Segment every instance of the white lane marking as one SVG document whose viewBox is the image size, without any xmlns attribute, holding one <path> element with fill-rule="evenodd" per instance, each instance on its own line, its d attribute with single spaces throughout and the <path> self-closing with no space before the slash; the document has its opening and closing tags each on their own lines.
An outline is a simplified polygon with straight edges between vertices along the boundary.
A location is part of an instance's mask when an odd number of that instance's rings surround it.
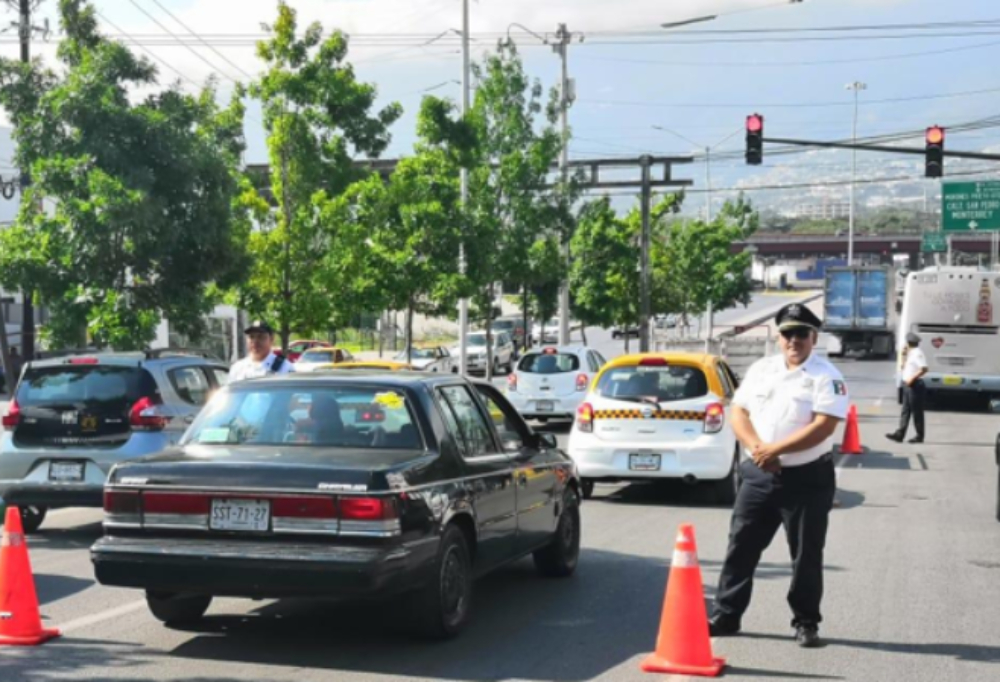
<svg viewBox="0 0 1000 682">
<path fill-rule="evenodd" d="M 146 607 L 146 600 L 142 599 L 96 613 L 70 621 L 57 627 L 64 633 L 84 628 L 134 612 Z"/>
</svg>

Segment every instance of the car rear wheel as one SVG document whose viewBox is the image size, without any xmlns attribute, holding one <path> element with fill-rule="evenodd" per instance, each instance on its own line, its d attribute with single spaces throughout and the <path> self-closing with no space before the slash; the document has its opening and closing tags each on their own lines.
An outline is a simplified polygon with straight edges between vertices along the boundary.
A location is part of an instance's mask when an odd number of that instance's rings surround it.
<svg viewBox="0 0 1000 682">
<path fill-rule="evenodd" d="M 170 593 L 147 591 L 146 596 L 147 604 L 153 616 L 158 620 L 166 624 L 177 624 L 190 623 L 201 619 L 211 604 L 212 596 L 208 595 L 185 595 Z"/>
<path fill-rule="evenodd" d="M 742 483 L 739 470 L 740 460 L 740 449 L 738 444 L 737 444 L 728 475 L 724 478 L 715 482 L 714 485 L 715 495 L 719 503 L 727 505 L 734 504 L 740 487 Z"/>
<path fill-rule="evenodd" d="M 550 544 L 544 548 L 533 553 L 534 564 L 541 575 L 548 577 L 568 577 L 574 572 L 578 562 L 579 554 L 581 529 L 579 507 L 579 500 L 573 489 L 567 489 L 563 496 L 563 506 L 555 534 Z"/>
<path fill-rule="evenodd" d="M 410 605 L 419 634 L 436 639 L 454 638 L 468 622 L 472 595 L 472 570 L 468 543 L 462 530 L 454 525 L 449 525 L 443 535 L 436 560 L 432 579 L 429 584 L 413 596 Z"/>
<path fill-rule="evenodd" d="M 581 483 L 581 491 L 583 499 L 587 500 L 591 499 L 594 491 L 595 482 L 590 479 L 583 479 Z"/>
<path fill-rule="evenodd" d="M 20 507 L 19 508 L 24 533 L 30 534 L 38 531 L 42 524 L 47 514 L 47 508 L 38 506 L 29 505 Z"/>
</svg>

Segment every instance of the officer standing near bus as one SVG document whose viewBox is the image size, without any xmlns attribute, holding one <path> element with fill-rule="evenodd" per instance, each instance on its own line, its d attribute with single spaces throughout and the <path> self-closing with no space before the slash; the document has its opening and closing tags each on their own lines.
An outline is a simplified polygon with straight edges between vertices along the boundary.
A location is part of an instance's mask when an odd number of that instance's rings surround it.
<svg viewBox="0 0 1000 682">
<path fill-rule="evenodd" d="M 754 362 L 733 398 L 732 423 L 737 437 L 744 447 L 746 455 L 739 467 L 742 482 L 733 511 L 727 554 L 720 576 L 713 614 L 709 622 L 711 636 L 736 635 L 741 629 L 741 619 L 750 602 L 754 574 L 762 554 L 772 540 L 779 526 L 784 526 L 791 554 L 793 574 L 787 599 L 793 614 L 792 625 L 798 645 L 807 648 L 819 646 L 820 607 L 823 591 L 823 553 L 836 484 L 832 453 L 833 433 L 848 411 L 848 394 L 842 375 L 829 361 L 813 353 L 822 321 L 804 305 L 794 304 L 783 307 L 776 316 L 782 354 Z"/>
<path fill-rule="evenodd" d="M 912 416 L 916 435 L 907 442 L 916 444 L 924 441 L 925 431 L 924 408 L 926 393 L 926 388 L 923 378 L 929 370 L 925 354 L 919 347 L 921 339 L 917 334 L 911 332 L 906 335 L 907 346 L 904 350 L 901 361 L 902 396 L 903 400 L 899 426 L 895 432 L 886 434 L 886 438 L 898 442 L 903 442 Z"/>
<path fill-rule="evenodd" d="M 274 332 L 268 323 L 262 320 L 255 320 L 244 331 L 246 338 L 248 350 L 248 355 L 231 366 L 229 373 L 229 381 L 232 382 L 278 374 L 286 374 L 294 371 L 291 363 L 282 355 L 273 352 L 273 342 Z"/>
</svg>

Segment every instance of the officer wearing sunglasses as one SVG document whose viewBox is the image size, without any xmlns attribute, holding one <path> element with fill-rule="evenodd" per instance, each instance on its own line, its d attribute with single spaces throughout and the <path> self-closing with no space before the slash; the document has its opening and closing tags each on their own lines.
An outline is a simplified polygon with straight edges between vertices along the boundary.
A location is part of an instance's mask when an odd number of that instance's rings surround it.
<svg viewBox="0 0 1000 682">
<path fill-rule="evenodd" d="M 829 513 L 833 505 L 836 483 L 831 451 L 834 431 L 848 411 L 848 394 L 842 375 L 829 361 L 813 352 L 822 321 L 804 305 L 794 304 L 783 307 L 776 316 L 782 354 L 754 362 L 733 398 L 732 426 L 746 453 L 740 467 L 742 482 L 733 511 L 727 555 L 720 576 L 713 614 L 709 623 L 712 636 L 736 635 L 741 629 L 741 618 L 749 605 L 754 574 L 761 556 L 780 526 L 784 526 L 791 555 L 793 574 L 788 597 L 797 644 L 806 648 L 819 646 L 820 605 L 823 591 L 823 556 Z"/>
</svg>

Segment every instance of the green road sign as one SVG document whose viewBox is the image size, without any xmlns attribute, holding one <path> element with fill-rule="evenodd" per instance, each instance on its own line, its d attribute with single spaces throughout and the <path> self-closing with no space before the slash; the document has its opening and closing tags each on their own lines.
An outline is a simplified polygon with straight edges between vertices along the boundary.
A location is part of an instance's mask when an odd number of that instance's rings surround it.
<svg viewBox="0 0 1000 682">
<path fill-rule="evenodd" d="M 943 252 L 947 252 L 947 239 L 945 234 L 941 232 L 930 232 L 923 235 L 921 246 L 921 251 L 925 253 Z"/>
<path fill-rule="evenodd" d="M 942 231 L 971 231 L 1000 230 L 1000 181 L 988 181 L 984 182 L 950 182 L 942 184 Z"/>
</svg>

